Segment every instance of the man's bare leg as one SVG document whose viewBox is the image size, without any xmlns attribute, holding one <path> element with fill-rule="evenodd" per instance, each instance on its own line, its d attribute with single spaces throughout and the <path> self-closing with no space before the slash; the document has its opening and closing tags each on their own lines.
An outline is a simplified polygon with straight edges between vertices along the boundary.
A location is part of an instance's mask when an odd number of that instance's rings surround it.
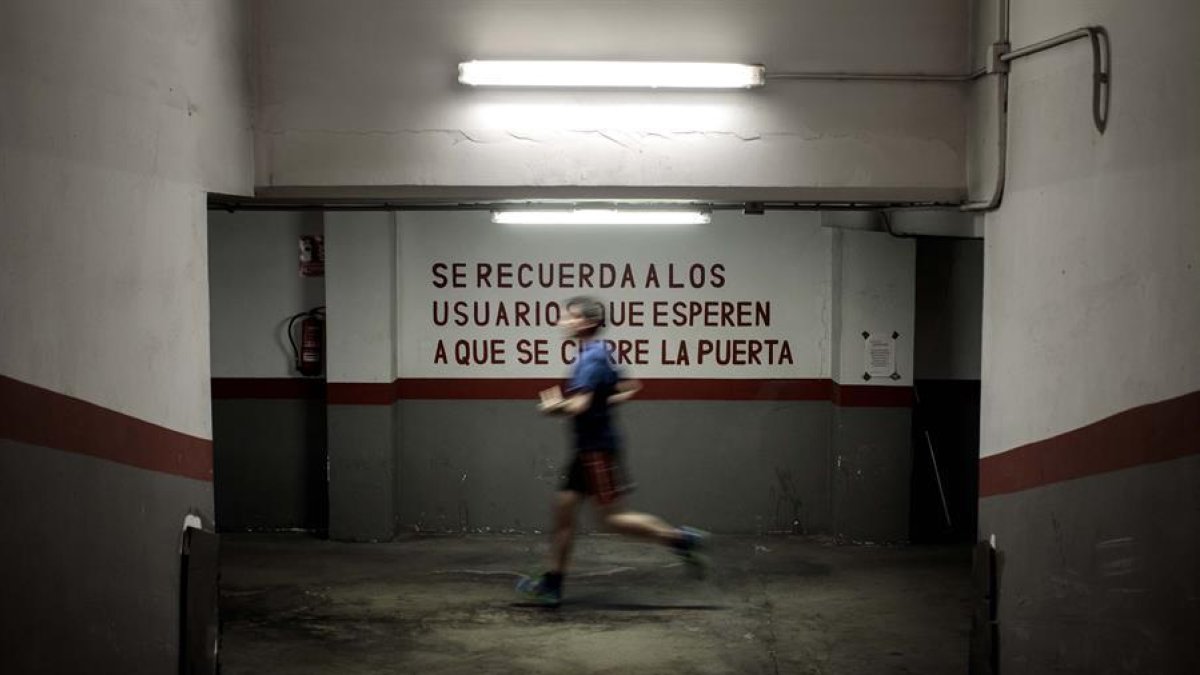
<svg viewBox="0 0 1200 675">
<path fill-rule="evenodd" d="M 516 590 L 534 602 L 546 606 L 558 607 L 561 601 L 563 579 L 568 566 L 573 543 L 577 510 L 584 495 L 568 490 L 558 491 L 555 496 L 552 509 L 552 528 L 547 570 L 543 575 L 536 577 L 521 576 L 517 581 Z"/>
<path fill-rule="evenodd" d="M 626 511 L 619 500 L 607 505 L 597 505 L 603 525 L 620 534 L 646 539 L 669 547 L 680 556 L 692 575 L 700 579 L 706 575 L 709 566 L 708 557 L 699 551 L 706 546 L 707 533 L 691 528 L 675 528 L 655 515 Z"/>
<path fill-rule="evenodd" d="M 655 541 L 664 545 L 671 545 L 680 542 L 680 531 L 655 515 L 625 510 L 622 501 L 618 500 L 607 505 L 597 506 L 603 524 L 609 529 L 620 534 Z"/>
<path fill-rule="evenodd" d="M 578 506 L 582 500 L 582 494 L 573 491 L 565 490 L 557 493 L 554 501 L 553 516 L 553 531 L 551 537 L 551 548 L 549 554 L 549 572 L 563 574 L 568 567 L 574 539 Z"/>
</svg>

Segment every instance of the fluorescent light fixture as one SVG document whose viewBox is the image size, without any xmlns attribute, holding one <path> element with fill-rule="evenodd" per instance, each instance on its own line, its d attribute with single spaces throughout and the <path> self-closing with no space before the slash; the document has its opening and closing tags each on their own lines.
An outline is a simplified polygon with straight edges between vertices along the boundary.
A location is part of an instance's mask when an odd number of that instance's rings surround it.
<svg viewBox="0 0 1200 675">
<path fill-rule="evenodd" d="M 493 223 L 523 225 L 687 225 L 706 224 L 711 221 L 708 213 L 696 210 L 630 210 L 600 209 L 540 210 L 505 210 L 492 212 Z"/>
<path fill-rule="evenodd" d="M 528 87 L 565 87 L 717 89 L 745 89 L 763 86 L 765 82 L 765 66 L 728 63 L 603 61 L 476 61 L 459 63 L 459 82 L 471 86 Z"/>
</svg>

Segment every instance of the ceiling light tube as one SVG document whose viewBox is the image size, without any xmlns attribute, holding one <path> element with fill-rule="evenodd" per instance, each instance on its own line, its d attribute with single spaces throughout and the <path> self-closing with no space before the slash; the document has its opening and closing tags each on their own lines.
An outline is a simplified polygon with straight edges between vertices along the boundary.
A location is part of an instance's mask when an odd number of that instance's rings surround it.
<svg viewBox="0 0 1200 675">
<path fill-rule="evenodd" d="M 459 82 L 471 86 L 520 87 L 558 87 L 712 89 L 746 89 L 760 87 L 765 83 L 765 66 L 730 63 L 601 61 L 475 61 L 459 63 Z"/>
<path fill-rule="evenodd" d="M 710 213 L 696 210 L 634 210 L 596 209 L 550 210 L 540 209 L 536 210 L 505 210 L 492 212 L 492 222 L 499 224 L 528 225 L 691 225 L 706 224 L 710 222 Z"/>
</svg>

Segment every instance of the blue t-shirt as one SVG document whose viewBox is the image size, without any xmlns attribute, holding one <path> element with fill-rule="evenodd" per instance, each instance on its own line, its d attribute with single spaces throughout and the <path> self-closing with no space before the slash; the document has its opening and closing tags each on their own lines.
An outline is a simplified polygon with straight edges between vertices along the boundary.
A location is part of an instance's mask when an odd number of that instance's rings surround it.
<svg viewBox="0 0 1200 675">
<path fill-rule="evenodd" d="M 608 398 L 616 392 L 616 385 L 620 378 L 618 371 L 610 363 L 608 351 L 603 342 L 592 341 L 584 344 L 577 360 L 572 369 L 566 388 L 566 396 L 587 392 L 592 392 L 591 404 L 587 410 L 573 417 L 576 448 L 583 451 L 598 450 L 617 450 L 618 439 L 612 423 Z"/>
</svg>

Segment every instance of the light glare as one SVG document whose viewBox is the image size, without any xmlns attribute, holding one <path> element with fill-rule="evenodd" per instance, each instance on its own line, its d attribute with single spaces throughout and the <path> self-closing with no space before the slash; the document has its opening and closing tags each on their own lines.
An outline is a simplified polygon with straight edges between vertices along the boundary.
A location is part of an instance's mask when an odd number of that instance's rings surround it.
<svg viewBox="0 0 1200 675">
<path fill-rule="evenodd" d="M 761 87 L 765 81 L 765 68 L 760 65 L 725 63 L 593 61 L 470 61 L 459 64 L 459 82 L 473 86 L 524 87 L 587 87 L 632 88 L 726 89 Z"/>
<path fill-rule="evenodd" d="M 467 108 L 474 128 L 522 130 L 532 133 L 545 130 L 560 131 L 574 131 L 617 130 L 643 132 L 690 133 L 729 130 L 738 110 L 730 105 L 691 103 L 582 103 L 574 101 L 557 103 L 534 103 L 492 102 L 473 104 Z"/>
</svg>

